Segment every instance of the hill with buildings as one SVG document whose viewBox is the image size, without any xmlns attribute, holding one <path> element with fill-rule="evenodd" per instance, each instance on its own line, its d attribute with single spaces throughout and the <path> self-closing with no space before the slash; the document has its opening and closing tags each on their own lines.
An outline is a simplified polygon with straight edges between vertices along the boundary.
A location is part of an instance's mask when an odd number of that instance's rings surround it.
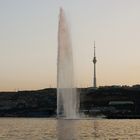
<svg viewBox="0 0 140 140">
<path fill-rule="evenodd" d="M 101 117 L 103 116 L 107 118 L 140 118 L 140 85 L 135 85 L 131 87 L 127 86 L 107 86 L 96 88 L 81 88 L 77 89 L 79 93 L 80 103 L 80 114 L 85 116 L 96 117 Z M 0 116 L 3 117 L 56 117 L 56 107 L 57 109 L 56 103 L 57 105 L 56 89 L 54 88 L 47 88 L 49 89 L 45 89 L 33 91 L 29 91 L 7 92 L 0 92 Z"/>
</svg>

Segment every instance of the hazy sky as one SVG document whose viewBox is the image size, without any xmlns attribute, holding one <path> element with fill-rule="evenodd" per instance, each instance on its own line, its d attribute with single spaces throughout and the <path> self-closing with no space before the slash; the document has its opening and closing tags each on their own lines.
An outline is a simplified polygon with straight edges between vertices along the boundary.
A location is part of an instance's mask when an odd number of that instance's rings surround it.
<svg viewBox="0 0 140 140">
<path fill-rule="evenodd" d="M 62 6 L 66 13 L 70 25 L 74 55 L 75 67 L 75 78 L 77 86 L 92 86 L 93 82 L 93 65 L 92 61 L 93 57 L 93 48 L 94 40 L 96 41 L 97 53 L 97 85 L 131 85 L 140 83 L 140 0 L 0 0 L 0 90 L 14 90 L 33 89 L 37 89 L 56 86 L 56 70 L 57 48 L 57 37 L 58 23 L 59 7 Z"/>
</svg>

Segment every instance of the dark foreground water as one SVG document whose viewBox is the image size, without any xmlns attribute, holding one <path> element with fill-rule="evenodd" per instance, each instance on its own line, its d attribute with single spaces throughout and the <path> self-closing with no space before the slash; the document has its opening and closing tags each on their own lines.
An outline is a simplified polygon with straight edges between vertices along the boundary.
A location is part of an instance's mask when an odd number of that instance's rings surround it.
<svg viewBox="0 0 140 140">
<path fill-rule="evenodd" d="M 140 120 L 111 120 L 103 119 L 101 120 L 76 120 L 75 123 L 75 127 L 76 127 L 75 131 L 77 139 L 78 140 L 140 140 Z M 0 118 L 0 140 L 57 140 L 57 121 L 52 119 L 38 118 Z"/>
</svg>

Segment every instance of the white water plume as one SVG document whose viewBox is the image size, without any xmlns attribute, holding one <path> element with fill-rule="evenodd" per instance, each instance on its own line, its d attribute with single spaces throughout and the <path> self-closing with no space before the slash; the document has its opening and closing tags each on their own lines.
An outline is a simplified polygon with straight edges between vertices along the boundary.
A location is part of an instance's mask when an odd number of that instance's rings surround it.
<svg viewBox="0 0 140 140">
<path fill-rule="evenodd" d="M 71 43 L 70 34 L 68 26 L 63 9 L 61 7 L 60 12 L 59 18 L 58 37 L 58 49 L 57 68 L 57 116 L 60 117 L 64 117 L 68 119 L 73 119 L 77 117 L 78 107 L 78 96 L 76 90 L 76 89 L 74 86 L 74 76 L 73 59 L 72 48 Z"/>
</svg>

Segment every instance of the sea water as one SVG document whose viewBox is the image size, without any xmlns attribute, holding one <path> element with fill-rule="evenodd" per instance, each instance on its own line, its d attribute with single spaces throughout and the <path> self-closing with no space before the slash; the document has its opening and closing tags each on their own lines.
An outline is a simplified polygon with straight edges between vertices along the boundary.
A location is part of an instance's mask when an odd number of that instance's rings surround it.
<svg viewBox="0 0 140 140">
<path fill-rule="evenodd" d="M 93 119 L 89 120 L 75 120 L 76 126 L 75 124 L 76 128 L 75 131 L 77 135 L 77 140 L 140 140 L 140 120 L 131 120 L 127 119 L 121 120 L 112 120 L 104 119 L 96 120 Z M 0 118 L 0 140 L 57 140 L 57 121 L 56 119 L 36 118 Z M 66 121 L 70 121 L 72 120 L 68 120 Z"/>
</svg>

